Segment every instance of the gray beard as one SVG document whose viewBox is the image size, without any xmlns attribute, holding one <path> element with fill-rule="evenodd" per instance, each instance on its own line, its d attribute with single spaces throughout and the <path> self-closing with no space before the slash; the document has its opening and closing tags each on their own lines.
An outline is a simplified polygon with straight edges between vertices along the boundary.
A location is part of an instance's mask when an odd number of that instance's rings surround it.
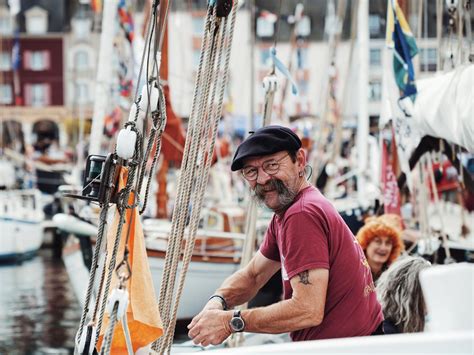
<svg viewBox="0 0 474 355">
<path fill-rule="evenodd" d="M 290 189 L 279 179 L 272 179 L 264 185 L 257 184 L 253 190 L 253 197 L 259 205 L 265 205 L 276 213 L 279 214 L 283 213 L 293 202 L 298 192 Z M 269 187 L 275 189 L 278 195 L 279 207 L 271 208 L 265 204 L 265 189 Z"/>
</svg>

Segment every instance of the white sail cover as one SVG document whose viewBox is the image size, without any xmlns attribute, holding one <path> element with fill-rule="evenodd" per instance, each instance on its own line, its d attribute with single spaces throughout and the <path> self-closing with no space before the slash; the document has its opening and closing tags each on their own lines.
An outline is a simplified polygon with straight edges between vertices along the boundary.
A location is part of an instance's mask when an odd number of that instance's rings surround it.
<svg viewBox="0 0 474 355">
<path fill-rule="evenodd" d="M 450 72 L 430 78 L 417 80 L 417 88 L 418 92 L 414 106 L 414 112 L 413 116 L 422 135 L 429 135 L 446 139 L 447 141 L 461 146 L 465 148 L 470 152 L 474 152 L 474 65 L 464 65 Z"/>
</svg>

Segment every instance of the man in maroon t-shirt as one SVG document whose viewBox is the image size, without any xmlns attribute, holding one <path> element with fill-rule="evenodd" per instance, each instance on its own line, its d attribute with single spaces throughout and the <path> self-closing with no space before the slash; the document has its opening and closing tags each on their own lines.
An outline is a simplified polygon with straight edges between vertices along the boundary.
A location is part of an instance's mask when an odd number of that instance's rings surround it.
<svg viewBox="0 0 474 355">
<path fill-rule="evenodd" d="M 229 277 L 209 300 L 205 307 L 189 324 L 189 335 L 197 345 L 219 344 L 234 332 L 289 333 L 294 341 L 360 336 L 380 333 L 383 317 L 380 305 L 377 300 L 369 266 L 359 244 L 333 206 L 317 189 L 309 184 L 305 177 L 306 153 L 301 147 L 301 141 L 290 129 L 280 126 L 268 126 L 258 130 L 247 138 L 236 150 L 231 167 L 233 171 L 240 170 L 252 189 L 256 199 L 275 212 L 260 249 L 247 266 Z M 282 274 L 284 289 L 284 300 L 268 306 L 241 311 L 230 311 L 226 309 L 248 302 L 279 268 Z"/>
</svg>

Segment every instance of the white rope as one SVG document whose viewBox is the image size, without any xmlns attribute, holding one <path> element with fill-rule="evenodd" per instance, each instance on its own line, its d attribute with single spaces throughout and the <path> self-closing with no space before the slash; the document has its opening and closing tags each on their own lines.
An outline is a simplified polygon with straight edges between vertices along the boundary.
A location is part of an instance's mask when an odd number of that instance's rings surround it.
<svg viewBox="0 0 474 355">
<path fill-rule="evenodd" d="M 234 2 L 230 23 L 228 17 L 222 18 L 217 18 L 214 10 L 209 8 L 205 24 L 204 37 L 202 43 L 201 54 L 184 152 L 180 178 L 178 184 L 178 193 L 174 210 L 171 231 L 160 292 L 160 312 L 162 317 L 165 334 L 152 345 L 152 349 L 161 353 L 170 352 L 179 301 L 184 285 L 185 277 L 193 251 L 205 189 L 207 185 L 212 157 L 217 133 L 217 129 L 221 113 L 225 86 L 227 82 L 230 59 L 230 53 L 236 16 L 237 2 Z M 185 223 L 189 213 L 190 200 L 193 200 L 190 222 L 176 294 L 174 294 L 178 263 L 184 238 Z M 224 58 L 223 76 L 220 72 L 221 63 Z M 219 93 L 217 101 L 215 96 Z"/>
</svg>

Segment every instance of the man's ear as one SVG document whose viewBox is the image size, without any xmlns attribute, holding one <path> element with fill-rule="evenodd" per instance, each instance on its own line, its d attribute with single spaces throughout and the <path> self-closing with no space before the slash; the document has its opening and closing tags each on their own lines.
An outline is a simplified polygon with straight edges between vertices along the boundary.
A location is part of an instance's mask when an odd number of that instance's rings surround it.
<svg viewBox="0 0 474 355">
<path fill-rule="evenodd" d="M 300 166 L 304 168 L 306 164 L 306 151 L 302 148 L 300 148 L 297 152 L 296 156 L 299 167 Z"/>
</svg>

